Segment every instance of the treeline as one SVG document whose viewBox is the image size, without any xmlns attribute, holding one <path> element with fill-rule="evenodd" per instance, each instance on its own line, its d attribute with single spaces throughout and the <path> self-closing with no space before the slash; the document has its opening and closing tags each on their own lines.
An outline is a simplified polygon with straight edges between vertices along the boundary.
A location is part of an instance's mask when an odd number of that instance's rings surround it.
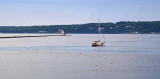
<svg viewBox="0 0 160 79">
<path fill-rule="evenodd" d="M 34 26 L 0 26 L 0 32 L 3 33 L 59 33 L 59 30 L 63 29 L 64 31 L 65 29 L 66 33 L 84 33 L 82 34 L 89 33 L 98 33 L 98 23 L 89 23 L 87 24 L 82 24 L 66 25 L 50 25 Z M 143 33 L 141 34 L 146 33 L 160 33 L 160 21 L 151 21 L 147 22 L 149 21 L 143 22 L 145 21 L 141 22 L 132 22 L 128 21 L 128 22 L 123 21 L 125 22 L 120 21 L 122 22 L 112 23 L 101 23 L 101 28 L 103 33 L 115 34 L 126 33 Z"/>
</svg>

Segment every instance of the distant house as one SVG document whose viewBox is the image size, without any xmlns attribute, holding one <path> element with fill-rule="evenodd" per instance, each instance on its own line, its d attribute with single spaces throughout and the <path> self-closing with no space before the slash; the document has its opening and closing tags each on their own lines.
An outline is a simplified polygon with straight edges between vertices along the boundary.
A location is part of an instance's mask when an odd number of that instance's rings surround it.
<svg viewBox="0 0 160 79">
<path fill-rule="evenodd" d="M 89 27 L 89 29 L 93 29 L 93 27 Z"/>
<path fill-rule="evenodd" d="M 131 26 L 126 26 L 126 28 L 129 28 L 133 26 Z"/>
<path fill-rule="evenodd" d="M 151 34 L 155 34 L 155 32 L 150 32 Z"/>
<path fill-rule="evenodd" d="M 110 29 L 113 29 L 113 27 L 110 27 Z"/>
<path fill-rule="evenodd" d="M 139 32 L 131 32 L 134 34 L 139 34 Z"/>
<path fill-rule="evenodd" d="M 79 28 L 74 28 L 76 30 Z"/>
<path fill-rule="evenodd" d="M 45 33 L 47 31 L 39 31 L 39 33 Z"/>
<path fill-rule="evenodd" d="M 115 26 L 117 28 L 120 26 Z"/>
</svg>

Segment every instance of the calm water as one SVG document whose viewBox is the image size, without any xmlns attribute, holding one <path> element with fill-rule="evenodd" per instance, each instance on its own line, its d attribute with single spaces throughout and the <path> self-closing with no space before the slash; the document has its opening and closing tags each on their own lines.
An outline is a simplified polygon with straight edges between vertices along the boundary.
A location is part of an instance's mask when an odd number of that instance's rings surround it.
<svg viewBox="0 0 160 79">
<path fill-rule="evenodd" d="M 0 39 L 0 51 L 66 51 L 73 52 L 71 51 L 84 52 L 101 52 L 118 53 L 159 53 L 160 49 L 160 35 L 158 34 L 105 34 L 106 42 L 105 46 L 103 47 L 92 47 L 91 45 L 92 41 L 98 40 L 98 35 L 96 34 L 72 34 L 72 36 L 58 37 L 58 36 L 49 37 L 45 37 L 23 38 L 18 38 L 4 39 Z M 29 35 L 40 35 L 38 34 L 1 34 L 1 36 L 12 36 Z M 103 42 L 103 38 L 101 36 L 102 40 Z"/>
<path fill-rule="evenodd" d="M 156 34 L 105 34 L 107 44 L 103 47 L 92 47 L 91 45 L 92 41 L 98 40 L 98 34 L 72 34 L 72 36 L 50 37 L 46 37 L 24 38 L 0 39 L 0 78 L 3 79 L 159 79 L 160 77 L 160 35 Z M 4 36 L 35 35 L 39 34 L 1 34 L 0 36 Z"/>
</svg>

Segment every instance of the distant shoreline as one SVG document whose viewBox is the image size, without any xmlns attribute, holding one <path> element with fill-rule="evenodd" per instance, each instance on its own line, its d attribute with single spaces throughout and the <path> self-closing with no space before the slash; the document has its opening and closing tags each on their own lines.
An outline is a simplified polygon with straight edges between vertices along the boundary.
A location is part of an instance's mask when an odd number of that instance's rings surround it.
<svg viewBox="0 0 160 79">
<path fill-rule="evenodd" d="M 54 34 L 59 35 L 61 33 L 0 33 L 1 34 Z M 103 33 L 104 34 L 160 34 L 160 33 Z M 65 33 L 68 34 L 99 34 L 97 33 Z M 102 34 L 102 33 L 101 33 L 101 34 Z"/>
<path fill-rule="evenodd" d="M 61 30 L 63 29 L 66 33 L 71 34 L 97 34 L 98 32 L 98 23 L 89 23 L 87 24 L 81 24 L 65 25 L 49 25 L 33 26 L 0 26 L 0 33 L 39 33 L 37 34 L 46 33 L 44 34 L 51 33 L 58 34 L 60 31 Z M 160 21 L 142 21 L 136 22 L 124 21 L 120 21 L 122 22 L 113 23 L 109 22 L 111 23 L 101 23 L 101 30 L 102 30 L 101 32 L 105 34 L 160 34 Z"/>
</svg>

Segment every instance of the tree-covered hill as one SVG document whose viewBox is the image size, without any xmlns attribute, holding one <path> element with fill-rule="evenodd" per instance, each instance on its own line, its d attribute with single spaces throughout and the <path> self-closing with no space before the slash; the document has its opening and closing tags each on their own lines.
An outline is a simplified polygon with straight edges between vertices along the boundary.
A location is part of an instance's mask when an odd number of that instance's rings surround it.
<svg viewBox="0 0 160 79">
<path fill-rule="evenodd" d="M 89 33 L 98 33 L 98 23 L 89 23 L 87 24 L 82 24 L 66 25 L 49 25 L 33 26 L 0 26 L 0 32 L 3 33 L 58 33 L 60 29 L 64 29 L 67 33 L 84 33 L 82 34 Z M 115 34 L 128 33 L 143 33 L 141 34 L 146 33 L 160 33 L 160 21 L 150 21 L 136 22 L 132 22 L 128 21 L 130 22 L 122 21 L 124 22 L 110 23 L 101 23 L 101 29 L 103 29 L 103 33 Z"/>
</svg>

